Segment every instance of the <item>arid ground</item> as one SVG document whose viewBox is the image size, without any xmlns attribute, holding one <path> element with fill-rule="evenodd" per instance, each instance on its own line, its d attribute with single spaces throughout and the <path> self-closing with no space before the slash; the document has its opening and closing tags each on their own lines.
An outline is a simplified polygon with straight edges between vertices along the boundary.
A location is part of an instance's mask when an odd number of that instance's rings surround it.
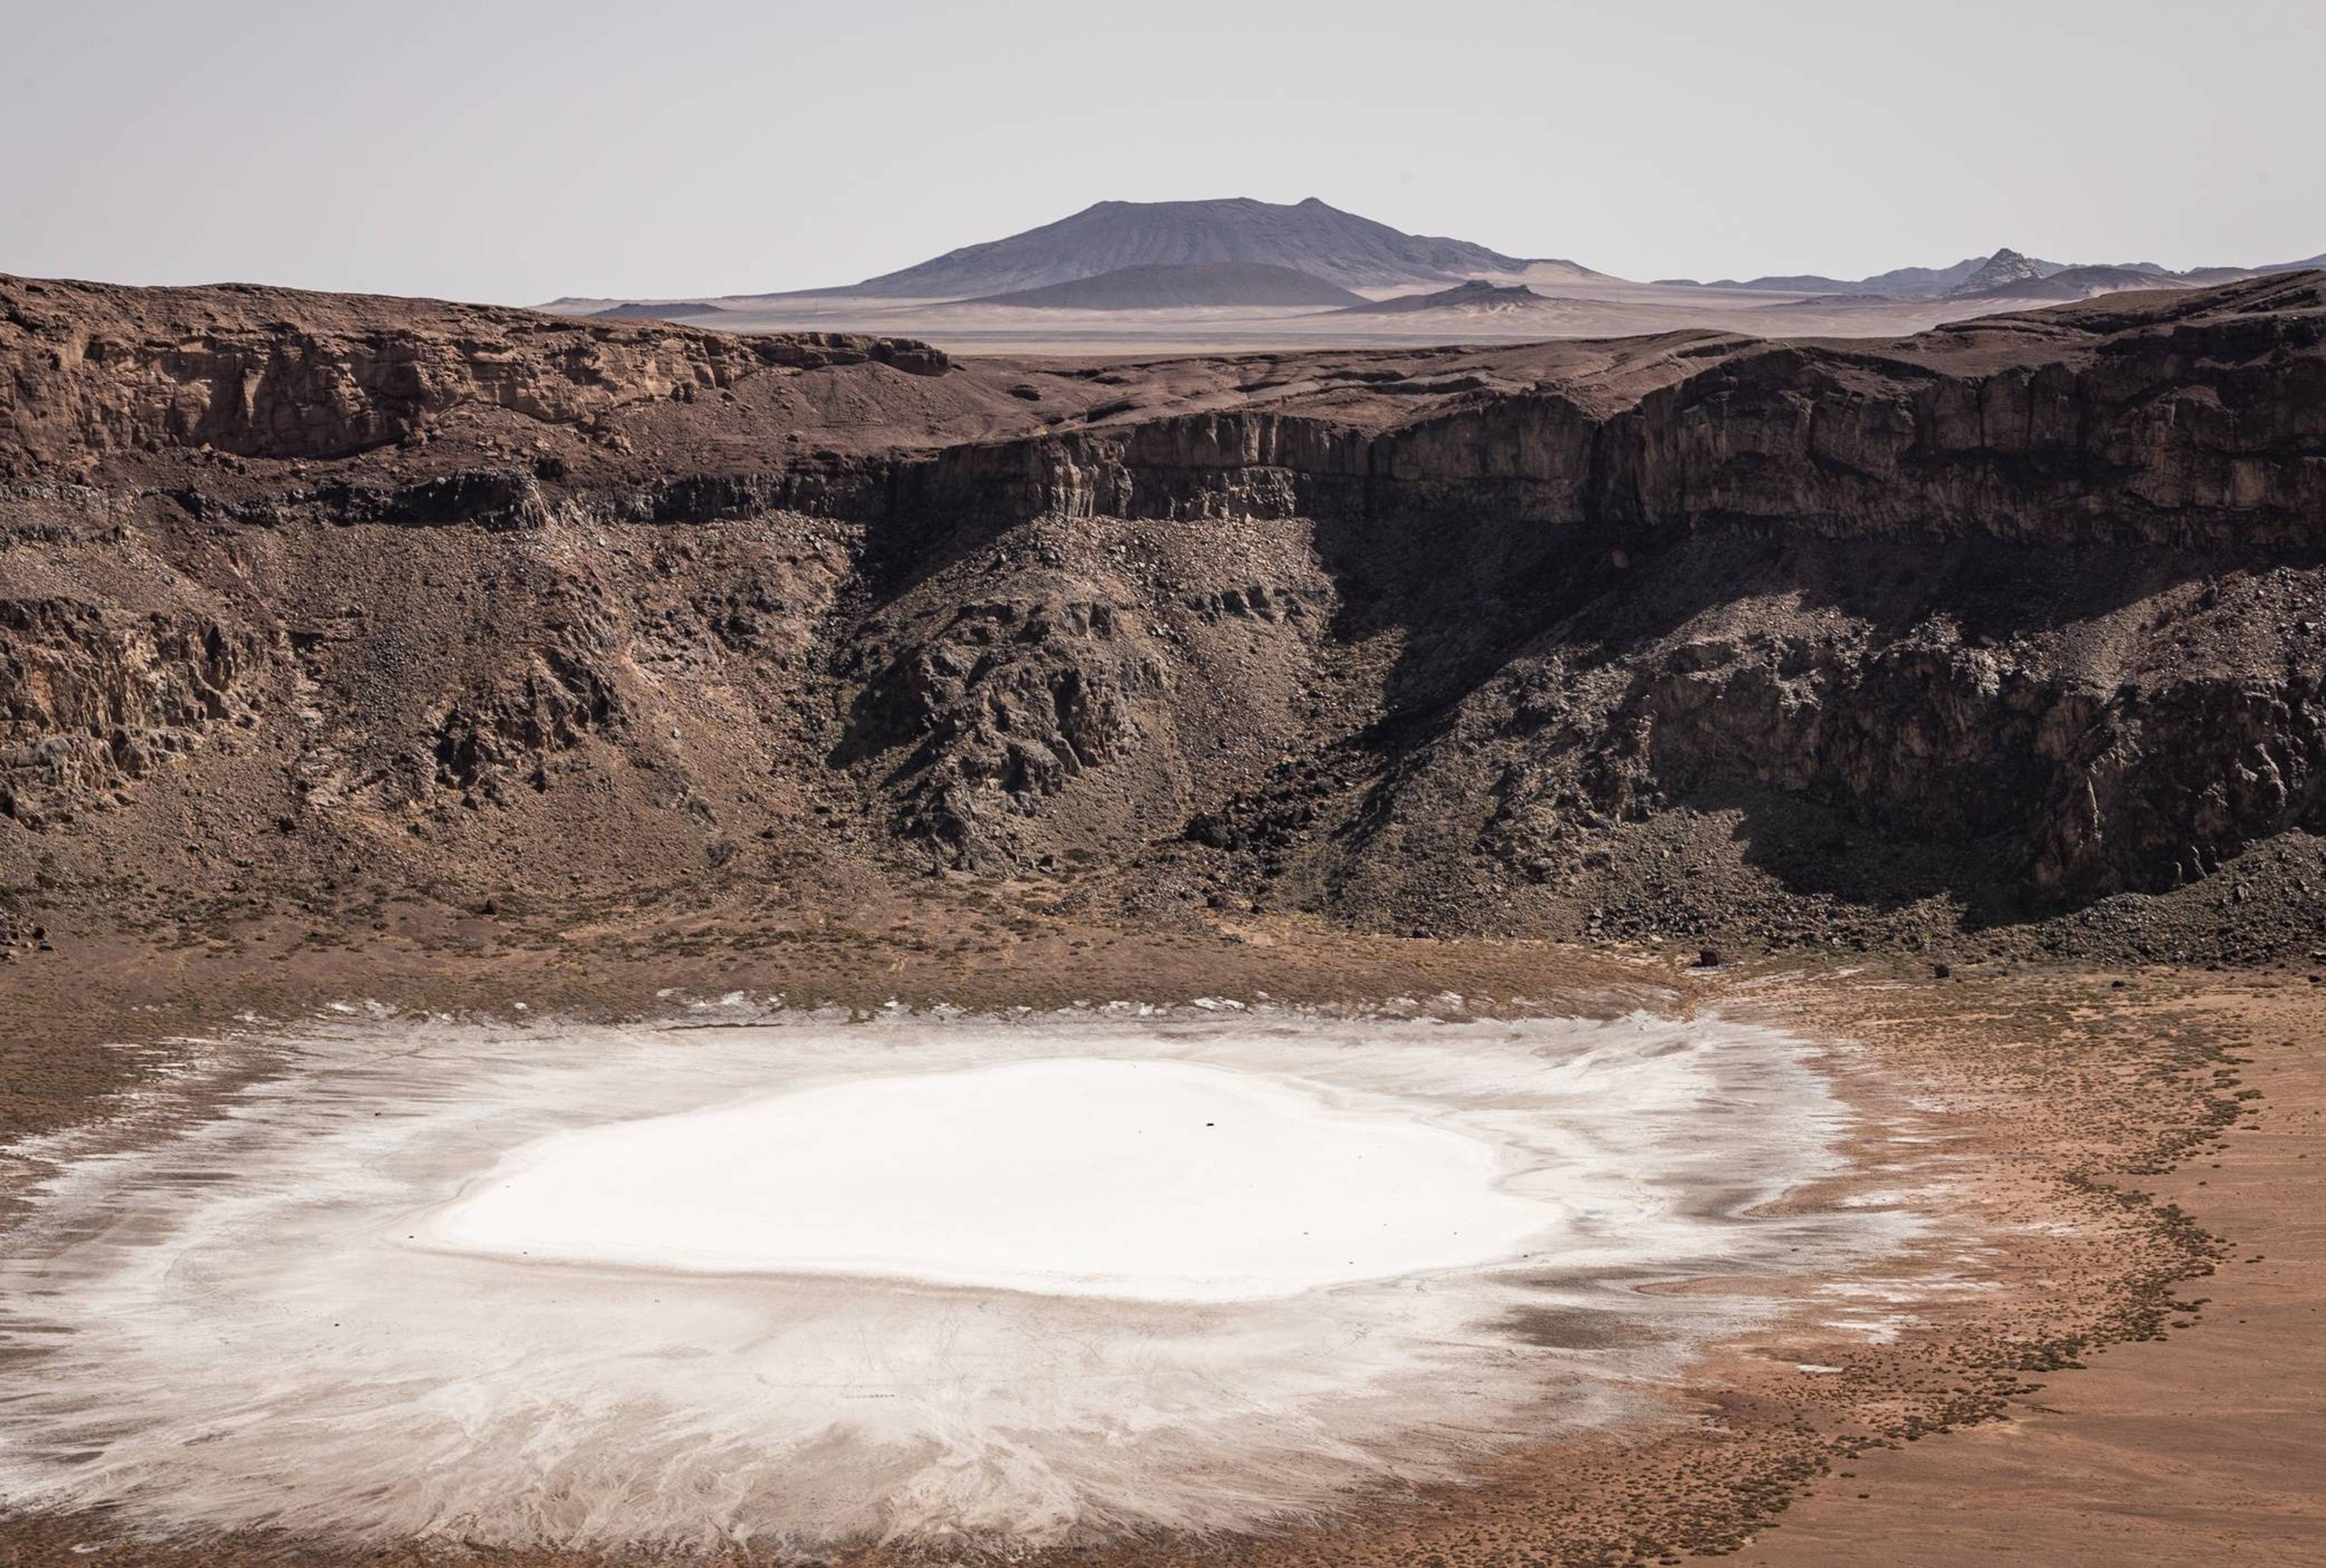
<svg viewBox="0 0 2326 1568">
<path fill-rule="evenodd" d="M 223 1034 L 295 1035 L 352 1007 L 554 1025 L 741 1009 L 1319 1007 L 1421 1016 L 1709 1015 L 1802 1033 L 1856 1119 L 1844 1169 L 1786 1200 L 1806 1216 L 1895 1206 L 1926 1226 L 1901 1253 L 1815 1278 L 1662 1280 L 1659 1291 L 1753 1290 L 1782 1308 L 1698 1355 L 1620 1430 L 1500 1449 L 1458 1484 L 1366 1489 L 1298 1526 L 1061 1550 L 1059 1562 L 1606 1565 L 1726 1554 L 1777 1563 L 2318 1562 L 2321 1496 L 2321 994 L 2325 964 L 2326 274 L 2299 273 L 1989 316 L 1896 339 L 1770 339 L 1698 329 L 1618 340 L 1065 361 L 963 358 L 898 338 L 779 336 L 265 289 L 144 290 L 0 278 L 0 1127 L 12 1215 L 33 1212 L 41 1135 L 79 1126 L 134 1143 L 220 1113 L 243 1084 L 180 1070 Z M 138 1539 L 134 1518 L 23 1509 L 0 1526 L 0 1563 L 415 1563 L 431 1553 L 269 1538 Z M 1625 1350 L 1622 1326 L 1548 1313 L 1509 1331 L 1561 1356 Z M 898 1555 L 874 1543 L 823 1553 L 867 1566 Z"/>
<path fill-rule="evenodd" d="M 1670 1397 L 1682 1422 L 1505 1457 L 1468 1487 L 1372 1498 L 1323 1530 L 1075 1556 L 1077 1561 L 1307 1563 L 1624 1563 L 1733 1553 L 1754 1563 L 2314 1562 L 2325 1523 L 2303 1454 L 2321 1433 L 2321 1255 L 2316 1178 L 2326 1087 L 2315 1058 L 2320 993 L 2303 972 L 1963 965 L 1941 980 L 1921 960 L 1756 961 L 1705 971 L 1643 949 L 1592 951 L 1519 940 L 1356 938 L 1291 920 L 1224 921 L 1161 937 L 1018 911 L 1007 888 L 1000 905 L 938 898 L 882 909 L 877 929 L 801 932 L 772 954 L 751 923 L 716 910 L 683 921 L 417 920 L 342 950 L 316 950 L 302 922 L 258 922 L 177 951 L 65 932 L 13 972 L 5 1002 L 9 1128 L 15 1137 L 119 1112 L 181 1055 L 174 1038 L 302 1019 L 348 997 L 452 1013 L 651 1016 L 736 991 L 805 1005 L 1059 1006 L 1095 997 L 1418 1005 L 1599 1014 L 1633 1007 L 1783 1022 L 1825 1041 L 1866 1132 L 1857 1173 L 1799 1202 L 1830 1204 L 1877 1188 L 1943 1188 L 1940 1230 L 1874 1276 L 1828 1282 L 1772 1322 L 1699 1361 Z M 0 1563 L 340 1561 L 292 1543 L 223 1540 L 170 1548 L 121 1540 L 107 1519 L 69 1517 L 10 1522 Z M 1588 1350 L 1595 1324 L 1544 1321 L 1535 1331 Z M 961 957 L 930 960 L 926 939 L 960 932 Z"/>
</svg>

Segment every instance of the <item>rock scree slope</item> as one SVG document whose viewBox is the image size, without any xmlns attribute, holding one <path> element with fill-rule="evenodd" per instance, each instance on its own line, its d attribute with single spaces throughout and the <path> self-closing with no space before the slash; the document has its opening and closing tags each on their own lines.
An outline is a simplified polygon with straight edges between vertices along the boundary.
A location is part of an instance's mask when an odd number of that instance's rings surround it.
<svg viewBox="0 0 2326 1568">
<path fill-rule="evenodd" d="M 966 869 L 1072 880 L 1075 896 L 1158 920 L 1261 907 L 1375 929 L 1932 946 L 2001 932 L 2060 951 L 2245 956 L 2317 942 L 2326 821 L 2326 275 L 2300 274 L 1990 317 L 1893 341 L 1771 341 L 1701 331 L 1614 341 L 1201 357 L 1108 366 L 948 357 L 911 341 L 828 334 L 742 338 L 682 325 L 247 288 L 150 290 L 0 278 L 0 903 L 22 913 L 79 900 L 117 914 L 326 880 L 575 896 Z"/>
</svg>

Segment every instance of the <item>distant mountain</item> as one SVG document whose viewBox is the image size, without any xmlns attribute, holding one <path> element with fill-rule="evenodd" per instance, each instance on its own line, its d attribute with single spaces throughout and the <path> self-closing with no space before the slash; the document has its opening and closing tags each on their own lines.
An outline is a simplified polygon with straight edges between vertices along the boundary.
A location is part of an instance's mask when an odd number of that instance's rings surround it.
<svg viewBox="0 0 2326 1568">
<path fill-rule="evenodd" d="M 1856 281 L 1856 292 L 1906 297 L 1917 297 L 1943 294 L 1957 287 L 1978 271 L 1991 257 L 1971 256 L 1943 267 L 1910 266 L 1893 269 Z M 2057 267 L 2060 264 L 2039 261 L 2032 262 L 2039 269 Z"/>
<path fill-rule="evenodd" d="M 1056 222 L 999 240 L 965 247 L 835 292 L 885 297 L 960 300 L 1035 290 L 1137 267 L 1209 263 L 1247 263 L 1291 269 L 1345 288 L 1411 287 L 1523 271 L 1531 263 L 1464 240 L 1412 235 L 1310 199 L 1290 205 L 1240 199 L 1144 203 L 1105 200 Z"/>
<path fill-rule="evenodd" d="M 1122 311 L 1203 307 L 1289 307 L 1362 304 L 1363 295 L 1289 267 L 1247 262 L 1202 262 L 1131 266 L 1071 282 L 977 298 L 962 303 L 1065 310 Z"/>
<path fill-rule="evenodd" d="M 2326 252 L 2302 260 L 2250 266 L 2204 266 L 2166 275 L 2193 286 L 2208 286 L 2256 277 L 2314 270 L 2326 270 Z"/>
<path fill-rule="evenodd" d="M 1745 280 L 1722 279 L 1700 286 L 1772 292 L 1806 292 L 1829 295 L 1875 292 L 1862 286 L 1858 281 L 1839 279 L 1819 274 L 1774 274 Z M 1678 283 L 1683 280 L 1664 280 Z"/>
<path fill-rule="evenodd" d="M 2039 282 L 2047 275 L 2045 266 L 2008 247 L 1997 251 L 1968 277 L 1947 292 L 1951 296 L 1988 295 L 2018 292 L 2024 285 Z"/>
<path fill-rule="evenodd" d="M 1974 287 L 1975 279 L 1951 292 L 1949 297 L 2049 301 L 2073 301 L 2131 290 L 2170 289 L 2197 286 L 2191 282 L 2156 267 L 2138 265 L 2093 265 L 2067 267 L 2041 276 L 2006 271 L 1996 273 L 1986 287 Z"/>
<path fill-rule="evenodd" d="M 2077 265 L 2036 258 L 2005 248 L 1987 256 L 1968 258 L 1947 267 L 1903 267 L 1858 279 L 1841 279 L 1818 274 L 1766 275 L 1747 280 L 1722 279 L 1707 283 L 1679 278 L 1657 280 L 1668 286 L 1719 288 L 1809 294 L 1834 298 L 1909 300 L 1954 297 L 2070 300 L 2143 287 L 2207 286 L 2268 274 L 2326 267 L 2326 254 L 2300 261 L 2248 267 L 2210 266 L 2176 272 L 2153 262 Z"/>
<path fill-rule="evenodd" d="M 1787 274 L 1762 276 L 1747 280 L 1723 279 L 1704 286 L 1771 292 L 1802 292 L 1833 296 L 1878 296 L 1899 300 L 1943 296 L 1959 289 L 1984 267 L 1990 265 L 1995 257 L 1975 255 L 1945 267 L 1902 267 L 1858 279 L 1843 279 L 1817 274 Z M 2060 270 L 2063 264 L 2019 257 L 2042 275 Z M 2017 256 L 2017 252 L 1997 253 Z"/>
<path fill-rule="evenodd" d="M 1510 311 L 1537 309 L 1518 295 L 1437 298 L 1467 283 L 1548 284 L 1556 293 L 1598 297 L 1594 285 L 1620 281 L 1568 260 L 1516 257 L 1464 240 L 1411 235 L 1311 199 L 1291 205 L 1242 199 L 1171 202 L 1101 202 L 1062 220 L 842 288 L 722 297 L 757 331 L 774 322 L 821 326 L 861 302 L 891 315 L 895 300 L 998 302 L 1034 309 L 1120 311 L 1215 306 L 1326 311 L 1355 308 L 1348 291 L 1399 295 L 1387 314 L 1440 310 Z M 1677 294 L 1707 289 L 1765 292 L 1826 308 L 1965 301 L 2069 301 L 2126 289 L 2217 284 L 2326 266 L 2326 253 L 2294 262 L 2172 271 L 2151 261 L 2085 265 L 2046 260 L 2007 249 L 1937 267 L 1906 266 L 1853 280 L 1808 273 L 1713 281 L 1659 278 L 1653 286 Z M 563 314 L 718 324 L 722 306 L 701 302 L 651 302 L 565 296 L 544 308 Z M 1545 305 L 1577 302 L 1533 296 Z"/>
<path fill-rule="evenodd" d="M 657 320 L 677 321 L 695 321 L 706 317 L 728 313 L 721 306 L 697 302 L 627 302 L 588 313 L 592 319 L 634 320 Z"/>
<path fill-rule="evenodd" d="M 1402 314 L 1449 311 L 1468 314 L 1522 312 L 1552 302 L 1523 284 L 1501 286 L 1482 280 L 1469 282 L 1447 290 L 1423 294 L 1402 296 L 1350 306 L 1336 314 Z"/>
</svg>

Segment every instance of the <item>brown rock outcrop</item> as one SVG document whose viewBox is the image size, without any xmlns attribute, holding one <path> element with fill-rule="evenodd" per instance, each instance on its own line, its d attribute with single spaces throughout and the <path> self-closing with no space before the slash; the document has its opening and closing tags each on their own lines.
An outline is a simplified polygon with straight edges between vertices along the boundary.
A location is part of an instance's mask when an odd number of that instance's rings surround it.
<svg viewBox="0 0 2326 1568">
<path fill-rule="evenodd" d="M 188 835 L 149 786 L 155 771 L 247 809 L 243 862 L 354 856 L 417 879 L 528 876 L 564 888 L 765 874 L 799 856 L 858 866 L 1108 868 L 1140 908 L 1173 887 L 1397 927 L 1691 934 L 1728 927 L 1923 941 L 1939 923 L 2106 919 L 2145 933 L 2142 899 L 2173 895 L 2178 942 L 2207 929 L 2219 866 L 2325 827 L 2326 277 L 2303 274 L 1986 319 L 1893 342 L 1765 342 L 1705 332 L 1612 343 L 1177 359 L 1115 367 L 963 360 L 883 339 L 762 339 L 398 302 L 0 282 L 0 470 L 26 477 L 0 505 L 0 700 L 6 714 L 7 865 L 75 853 L 75 812 L 104 804 L 126 843 L 146 814 L 160 865 Z M 2309 942 L 2326 905 L 2288 870 L 2283 940 Z"/>
<path fill-rule="evenodd" d="M 251 715 L 243 679 L 264 656 L 261 636 L 245 628 L 230 628 L 191 608 L 139 613 L 69 598 L 0 598 L 0 815 L 36 830 L 78 808 L 109 806 L 124 785 L 151 775 L 161 756 L 194 749 L 210 727 Z"/>
<path fill-rule="evenodd" d="M 758 371 L 879 363 L 919 375 L 941 375 L 950 363 L 940 351 L 907 340 L 821 333 L 747 338 L 654 322 L 618 324 L 495 308 L 234 286 L 196 291 L 143 290 L 0 277 L 0 478 L 78 462 L 111 450 L 200 446 L 245 458 L 338 458 L 404 441 L 425 429 L 431 417 L 464 404 L 503 408 L 540 422 L 581 423 L 627 405 L 725 389 Z"/>
</svg>

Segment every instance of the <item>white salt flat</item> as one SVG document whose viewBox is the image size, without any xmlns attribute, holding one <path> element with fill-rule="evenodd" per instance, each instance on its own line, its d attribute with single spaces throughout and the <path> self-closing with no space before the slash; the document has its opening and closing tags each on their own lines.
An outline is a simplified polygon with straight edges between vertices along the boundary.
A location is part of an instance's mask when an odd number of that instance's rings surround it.
<svg viewBox="0 0 2326 1568">
<path fill-rule="evenodd" d="M 1517 1255 L 1558 1220 L 1557 1205 L 1499 1191 L 1503 1158 L 1489 1142 L 1419 1119 L 1417 1107 L 1339 1104 L 1298 1080 L 1177 1061 L 1066 1058 L 832 1084 L 728 1106 L 562 1132 L 518 1148 L 414 1235 L 422 1246 L 516 1257 L 689 1272 L 880 1276 L 932 1284 L 1180 1303 L 1287 1296 L 1323 1285 L 1481 1265 Z"/>
<path fill-rule="evenodd" d="M 1375 1488 L 1458 1483 L 1509 1445 L 1657 1417 L 1696 1347 L 1765 1310 L 1752 1293 L 1644 1288 L 1671 1279 L 1814 1281 L 1920 1231 L 1892 1207 L 1799 1210 L 1773 1200 L 1839 1170 L 1847 1114 L 1818 1064 L 1830 1048 L 1714 1017 L 1458 1021 L 1298 1016 L 1101 1016 L 1083 1012 L 1006 1018 L 780 1016 L 742 1025 L 499 1025 L 358 1016 L 291 1037 L 222 1044 L 186 1115 L 167 1090 L 141 1135 L 66 1133 L 23 1155 L 45 1170 L 0 1255 L 0 1348 L 36 1350 L 0 1399 L 0 1509 L 93 1510 L 154 1536 L 265 1529 L 370 1548 L 565 1549 L 636 1558 L 730 1554 L 740 1541 L 841 1552 L 876 1539 L 945 1561 L 1174 1531 L 1218 1536 L 1331 1517 Z M 1640 1331 L 1590 1350 L 1540 1346 L 1524 1328 L 1543 1312 L 1612 1314 Z"/>
</svg>

